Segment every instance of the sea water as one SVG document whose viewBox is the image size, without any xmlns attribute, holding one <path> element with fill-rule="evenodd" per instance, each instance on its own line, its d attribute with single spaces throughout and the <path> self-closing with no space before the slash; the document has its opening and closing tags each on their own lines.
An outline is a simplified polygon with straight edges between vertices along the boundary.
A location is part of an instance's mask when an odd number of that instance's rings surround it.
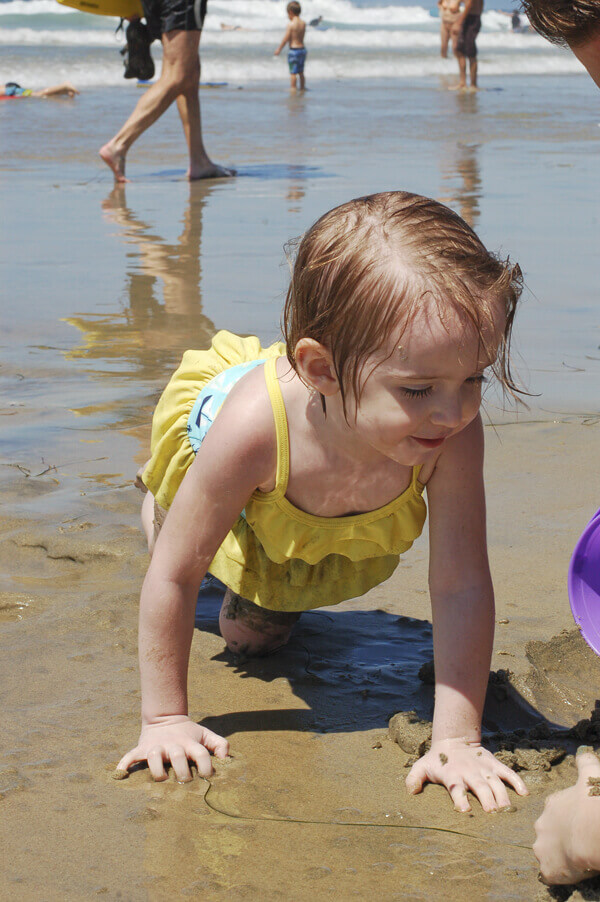
<svg viewBox="0 0 600 902">
<path fill-rule="evenodd" d="M 439 54 L 439 21 L 436 3 L 424 7 L 401 0 L 393 2 L 366 0 L 306 0 L 302 14 L 307 21 L 322 15 L 320 26 L 307 28 L 306 42 L 309 53 L 310 80 L 357 79 L 410 79 L 455 74 L 456 64 L 452 58 L 443 61 Z M 69 79 L 79 86 L 125 85 L 118 52 L 124 42 L 123 32 L 115 33 L 119 20 L 75 11 L 52 0 L 0 0 L 1 79 L 36 87 Z M 203 79 L 245 85 L 281 77 L 281 61 L 272 56 L 286 26 L 285 3 L 280 0 L 210 0 L 202 40 Z M 485 74 L 503 77 L 528 74 L 547 75 L 578 73 L 582 68 L 570 53 L 551 45 L 529 29 L 523 16 L 524 30 L 513 34 L 509 8 L 501 9 L 503 0 L 492 0 L 486 4 L 478 45 L 485 58 Z M 160 63 L 160 44 L 154 43 L 153 54 Z"/>
</svg>

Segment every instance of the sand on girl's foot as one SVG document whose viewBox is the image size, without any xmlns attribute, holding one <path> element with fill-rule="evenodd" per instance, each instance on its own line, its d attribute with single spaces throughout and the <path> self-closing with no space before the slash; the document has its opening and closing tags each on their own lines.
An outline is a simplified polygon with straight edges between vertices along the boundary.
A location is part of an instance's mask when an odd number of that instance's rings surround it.
<svg viewBox="0 0 600 902">
<path fill-rule="evenodd" d="M 103 160 L 113 172 L 116 182 L 121 183 L 125 183 L 129 181 L 125 176 L 125 153 L 118 153 L 113 150 L 110 141 L 99 150 L 99 154 Z"/>
</svg>

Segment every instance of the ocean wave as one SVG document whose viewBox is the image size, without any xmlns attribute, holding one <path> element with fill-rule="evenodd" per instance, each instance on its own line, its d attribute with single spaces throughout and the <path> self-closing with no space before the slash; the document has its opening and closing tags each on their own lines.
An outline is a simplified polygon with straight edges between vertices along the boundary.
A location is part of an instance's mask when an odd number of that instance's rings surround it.
<svg viewBox="0 0 600 902">
<path fill-rule="evenodd" d="M 430 10 L 420 6 L 401 7 L 392 5 L 376 7 L 356 7 L 348 0 L 319 0 L 319 2 L 303 2 L 303 15 L 307 21 L 320 15 L 327 25 L 395 26 L 424 24 L 432 21 Z M 279 0 L 227 0 L 223 2 L 211 0 L 205 29 L 219 29 L 222 21 L 228 24 L 238 24 L 252 28 L 283 29 L 287 23 L 284 6 Z M 88 16 L 52 0 L 11 0 L 0 4 L 0 16 L 75 15 Z"/>
<path fill-rule="evenodd" d="M 0 16 L 26 16 L 49 15 L 74 14 L 76 11 L 68 7 L 63 6 L 54 0 L 11 0 L 11 2 L 6 2 L 0 3 Z"/>
<path fill-rule="evenodd" d="M 313 53 L 349 49 L 356 51 L 383 50 L 410 50 L 437 49 L 439 45 L 438 31 L 421 31 L 417 32 L 380 30 L 365 31 L 357 30 L 320 33 L 312 35 L 308 47 Z M 112 24 L 104 29 L 36 29 L 28 27 L 21 27 L 0 30 L 0 45 L 29 46 L 41 45 L 88 46 L 106 47 L 124 43 L 124 36 L 115 36 Z M 203 34 L 202 49 L 236 49 L 250 52 L 272 52 L 277 42 L 275 35 L 232 32 L 207 33 Z M 495 49 L 510 51 L 534 51 L 557 52 L 540 37 L 534 34 L 490 33 L 482 32 L 478 41 L 480 48 Z"/>
<path fill-rule="evenodd" d="M 455 78 L 457 65 L 453 59 L 444 60 L 431 54 L 416 57 L 408 54 L 362 57 L 358 58 L 337 54 L 324 59 L 313 58 L 307 68 L 307 76 L 313 85 L 337 80 L 368 79 L 392 80 L 427 79 L 434 85 L 437 77 Z M 55 55 L 51 60 L 47 56 L 25 61 L 18 53 L 3 56 L 3 66 L 13 79 L 26 86 L 35 87 L 68 79 L 79 87 L 118 87 L 131 90 L 133 84 L 123 78 L 118 55 L 111 59 L 104 54 L 94 59 L 89 53 L 79 59 L 64 59 Z M 202 77 L 205 81 L 226 82 L 233 87 L 240 85 L 280 83 L 283 88 L 287 80 L 287 68 L 283 60 L 271 58 L 223 58 L 208 56 L 203 61 Z M 569 55 L 537 55 L 491 54 L 481 67 L 486 81 L 490 78 L 509 78 L 514 75 L 562 75 L 578 73 L 582 70 L 576 59 Z M 160 57 L 156 60 L 158 77 L 160 71 Z"/>
<path fill-rule="evenodd" d="M 302 16 L 307 21 L 322 15 L 324 25 L 394 25 L 421 24 L 431 20 L 430 10 L 419 6 L 401 6 L 389 5 L 358 7 L 348 0 L 312 0 L 302 3 Z M 207 19 L 207 26 L 210 18 L 214 22 L 224 21 L 230 23 L 245 25 L 253 24 L 257 20 L 268 22 L 271 27 L 278 23 L 285 27 L 286 19 L 284 4 L 278 0 L 224 0 L 211 0 L 209 8 L 210 15 Z"/>
<path fill-rule="evenodd" d="M 119 47 L 124 44 L 124 38 L 115 35 L 114 29 L 110 28 L 105 32 L 101 30 L 91 30 L 87 31 L 78 29 L 66 30 L 51 29 L 43 30 L 22 27 L 20 28 L 0 30 L 0 45 L 29 46 L 72 46 Z"/>
</svg>

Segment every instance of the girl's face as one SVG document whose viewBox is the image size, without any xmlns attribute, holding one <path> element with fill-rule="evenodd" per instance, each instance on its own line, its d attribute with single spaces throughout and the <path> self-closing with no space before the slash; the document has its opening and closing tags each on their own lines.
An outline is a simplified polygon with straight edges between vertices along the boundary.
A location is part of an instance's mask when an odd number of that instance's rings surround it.
<svg viewBox="0 0 600 902">
<path fill-rule="evenodd" d="M 395 337 L 367 360 L 364 371 L 366 378 L 354 422 L 352 415 L 352 398 L 348 399 L 350 427 L 367 452 L 372 450 L 403 465 L 412 466 L 423 463 L 443 445 L 446 440 L 466 427 L 478 415 L 486 368 L 492 364 L 503 333 L 506 318 L 499 305 L 491 335 L 486 335 L 486 342 L 494 352 L 490 360 L 473 326 L 464 323 L 452 309 L 443 324 L 436 308 L 431 305 L 418 313 L 403 332 L 399 327 Z"/>
</svg>

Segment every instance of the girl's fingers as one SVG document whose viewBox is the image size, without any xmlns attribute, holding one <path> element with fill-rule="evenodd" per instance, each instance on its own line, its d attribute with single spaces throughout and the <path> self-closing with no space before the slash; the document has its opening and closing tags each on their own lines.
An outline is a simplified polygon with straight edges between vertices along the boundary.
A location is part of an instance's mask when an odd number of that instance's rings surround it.
<svg viewBox="0 0 600 902">
<path fill-rule="evenodd" d="M 427 771 L 426 767 L 422 762 L 423 759 L 419 759 L 412 767 L 405 781 L 405 784 L 409 792 L 413 794 L 417 794 L 421 792 L 427 779 Z"/>
<path fill-rule="evenodd" d="M 516 773 L 506 766 L 499 763 L 497 768 L 495 768 L 495 774 L 503 781 L 511 786 L 519 795 L 524 796 L 528 795 L 529 791 L 525 783 Z"/>
<path fill-rule="evenodd" d="M 466 813 L 472 810 L 468 798 L 466 785 L 462 780 L 455 783 L 446 785 L 456 810 L 462 813 Z"/>
<path fill-rule="evenodd" d="M 188 758 L 182 746 L 174 746 L 168 749 L 168 758 L 170 759 L 177 781 L 182 783 L 192 781 L 192 776 L 188 762 Z"/>
<path fill-rule="evenodd" d="M 192 746 L 188 747 L 187 752 L 188 757 L 195 762 L 199 775 L 207 779 L 212 775 L 213 769 L 210 755 L 207 749 L 199 743 L 197 743 Z"/>
<path fill-rule="evenodd" d="M 167 774 L 164 765 L 163 754 L 163 750 L 161 746 L 152 748 L 148 751 L 147 756 L 148 766 L 154 780 L 157 781 L 163 781 L 167 779 Z"/>
<path fill-rule="evenodd" d="M 498 807 L 494 793 L 488 781 L 484 779 L 478 779 L 469 782 L 468 787 L 471 792 L 479 801 L 483 810 L 487 812 L 497 811 Z"/>
<path fill-rule="evenodd" d="M 494 795 L 497 808 L 501 810 L 510 808 L 511 804 L 507 789 L 503 781 L 498 776 L 492 775 L 489 780 L 488 784 Z"/>
<path fill-rule="evenodd" d="M 225 739 L 212 731 L 204 729 L 203 743 L 209 751 L 217 757 L 222 758 L 226 758 L 229 754 L 229 742 Z"/>
<path fill-rule="evenodd" d="M 140 761 L 145 760 L 145 755 L 140 754 L 138 747 L 137 747 L 124 755 L 117 765 L 115 770 L 120 770 L 127 771 L 131 765 Z"/>
</svg>

